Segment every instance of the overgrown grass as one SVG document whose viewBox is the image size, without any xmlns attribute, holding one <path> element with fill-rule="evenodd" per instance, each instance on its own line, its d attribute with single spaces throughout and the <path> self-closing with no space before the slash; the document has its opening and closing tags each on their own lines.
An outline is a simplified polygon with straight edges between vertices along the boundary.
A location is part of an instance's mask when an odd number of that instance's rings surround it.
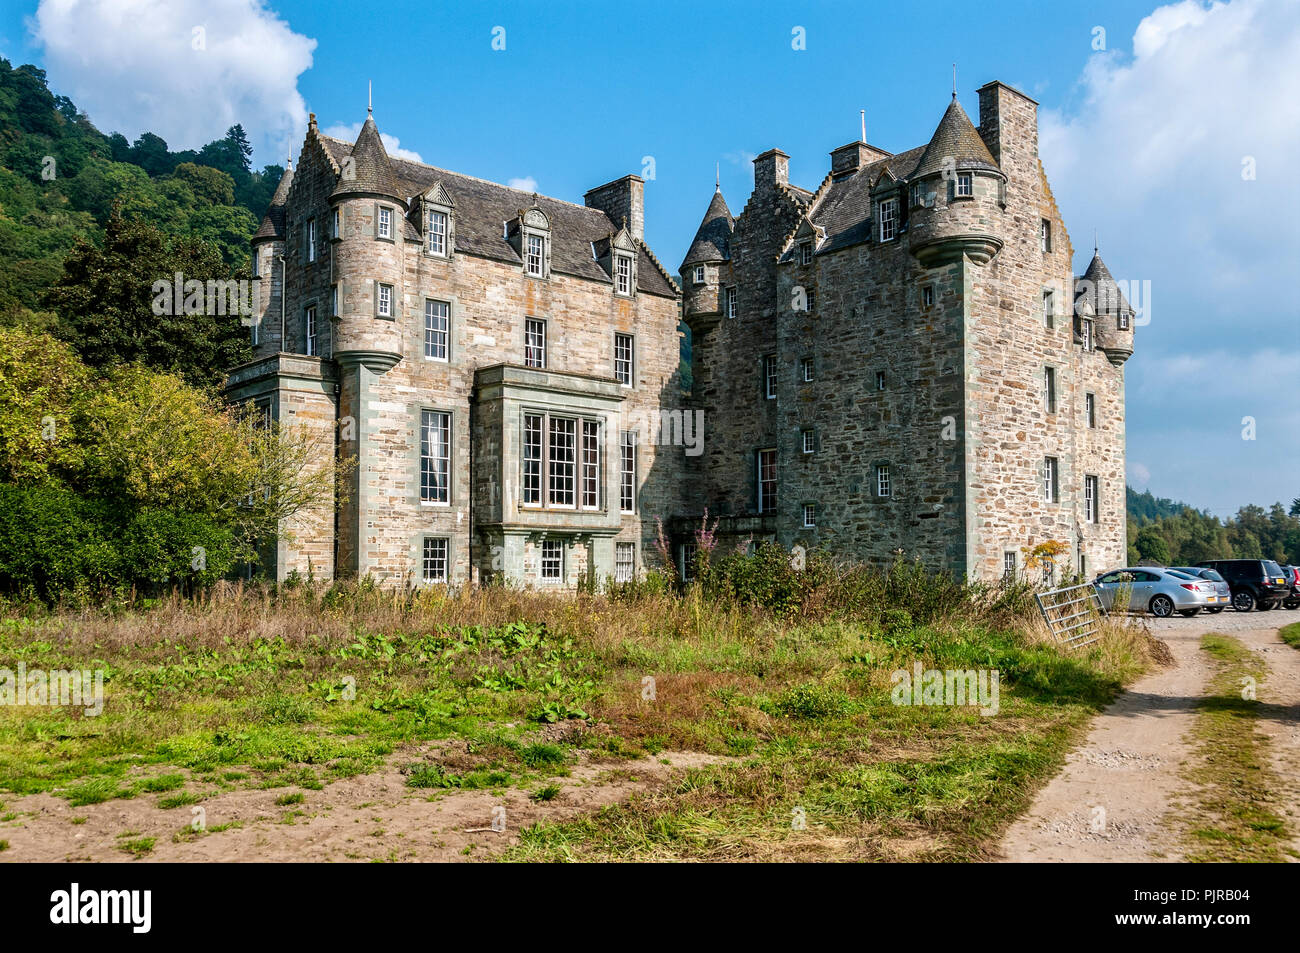
<svg viewBox="0 0 1300 953">
<path fill-rule="evenodd" d="M 1283 627 L 1279 632 L 1281 640 L 1294 648 L 1300 649 L 1300 622 L 1296 622 Z"/>
<path fill-rule="evenodd" d="M 1268 764 L 1268 744 L 1256 725 L 1262 708 L 1256 694 L 1268 670 L 1262 659 L 1237 639 L 1213 632 L 1202 637 L 1201 648 L 1213 658 L 1215 669 L 1206 697 L 1199 703 L 1194 734 L 1198 745 L 1197 758 L 1188 774 L 1198 786 L 1193 799 L 1196 822 L 1184 824 L 1183 838 L 1188 860 L 1203 862 L 1280 862 L 1289 851 L 1287 826 L 1277 810 L 1277 780 Z"/>
</svg>

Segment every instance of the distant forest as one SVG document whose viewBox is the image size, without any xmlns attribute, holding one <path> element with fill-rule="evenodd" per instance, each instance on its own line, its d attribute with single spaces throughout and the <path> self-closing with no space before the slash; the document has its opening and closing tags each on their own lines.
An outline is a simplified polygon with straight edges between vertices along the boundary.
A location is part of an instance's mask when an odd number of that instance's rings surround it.
<svg viewBox="0 0 1300 953">
<path fill-rule="evenodd" d="M 1127 490 L 1128 560 L 1131 565 L 1146 559 L 1165 565 L 1185 565 L 1212 558 L 1269 558 L 1284 564 L 1300 565 L 1300 498 L 1293 499 L 1288 510 L 1279 502 L 1268 508 L 1252 505 L 1242 507 L 1234 517 L 1224 521 L 1183 503 L 1155 497 L 1149 492 L 1138 493 L 1129 486 Z"/>
</svg>

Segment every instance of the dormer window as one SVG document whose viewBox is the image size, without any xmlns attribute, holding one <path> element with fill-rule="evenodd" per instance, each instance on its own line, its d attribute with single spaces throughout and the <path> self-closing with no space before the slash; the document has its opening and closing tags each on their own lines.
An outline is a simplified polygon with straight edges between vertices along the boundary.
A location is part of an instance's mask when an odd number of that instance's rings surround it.
<svg viewBox="0 0 1300 953">
<path fill-rule="evenodd" d="M 427 241 L 427 250 L 429 254 L 440 257 L 446 257 L 447 253 L 448 221 L 448 216 L 446 212 L 430 209 L 427 215 L 426 229 Z"/>
<path fill-rule="evenodd" d="M 531 233 L 527 238 L 526 270 L 528 274 L 539 277 L 543 275 L 545 241 L 543 236 Z"/>
<path fill-rule="evenodd" d="M 380 206 L 377 211 L 376 226 L 376 237 L 380 239 L 392 240 L 393 236 L 393 209 L 385 206 Z"/>
<path fill-rule="evenodd" d="M 706 280 L 705 269 L 703 265 L 694 268 L 693 280 L 695 284 L 704 284 Z"/>
<path fill-rule="evenodd" d="M 956 177 L 954 196 L 960 197 L 973 197 L 973 178 L 972 173 L 958 173 Z"/>
<path fill-rule="evenodd" d="M 615 289 L 617 294 L 626 296 L 631 294 L 632 259 L 628 255 L 615 255 Z"/>
<path fill-rule="evenodd" d="M 801 242 L 799 246 L 799 259 L 801 265 L 807 265 L 811 263 L 814 251 L 812 242 Z"/>
<path fill-rule="evenodd" d="M 884 242 L 895 240 L 897 234 L 897 198 L 881 200 L 878 207 L 879 227 L 879 241 Z"/>
</svg>

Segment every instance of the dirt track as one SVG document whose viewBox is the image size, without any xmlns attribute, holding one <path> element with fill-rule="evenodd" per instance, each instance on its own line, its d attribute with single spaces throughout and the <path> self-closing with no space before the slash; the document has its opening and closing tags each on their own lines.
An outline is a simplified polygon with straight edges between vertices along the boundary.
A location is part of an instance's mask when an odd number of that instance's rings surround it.
<svg viewBox="0 0 1300 953">
<path fill-rule="evenodd" d="M 1046 862 L 1167 861 L 1180 859 L 1175 827 L 1168 820 L 1190 788 L 1181 771 L 1192 750 L 1189 739 L 1197 705 L 1212 674 L 1212 665 L 1199 648 L 1202 634 L 1215 630 L 1239 639 L 1262 657 L 1269 670 L 1259 695 L 1262 706 L 1258 725 L 1272 740 L 1273 767 L 1282 783 L 1281 800 L 1291 832 L 1300 831 L 1300 652 L 1278 640 L 1278 627 L 1300 619 L 1300 615 L 1276 610 L 1271 614 L 1230 612 L 1187 619 L 1147 620 L 1152 632 L 1168 644 L 1177 664 L 1144 677 L 1095 720 L 1085 741 L 1071 753 L 1060 774 L 1039 792 L 1029 812 L 1012 826 L 1000 845 L 1001 859 L 1011 862 Z"/>
</svg>

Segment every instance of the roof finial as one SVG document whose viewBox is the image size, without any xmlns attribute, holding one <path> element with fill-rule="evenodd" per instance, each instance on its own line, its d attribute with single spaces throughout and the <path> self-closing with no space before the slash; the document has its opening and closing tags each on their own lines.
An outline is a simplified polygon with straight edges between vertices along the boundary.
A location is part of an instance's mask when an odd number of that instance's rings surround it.
<svg viewBox="0 0 1300 953">
<path fill-rule="evenodd" d="M 368 105 L 367 110 L 369 116 L 373 114 L 373 80 L 368 81 Z"/>
<path fill-rule="evenodd" d="M 865 109 L 860 109 L 861 129 L 861 136 L 860 140 L 862 143 L 866 143 L 865 130 Z"/>
<path fill-rule="evenodd" d="M 715 192 L 720 192 L 720 162 L 715 162 Z"/>
<path fill-rule="evenodd" d="M 1098 246 L 1097 231 L 1094 227 L 1094 256 L 1098 256 Z"/>
<path fill-rule="evenodd" d="M 957 68 L 955 63 L 952 64 L 953 78 L 952 99 L 956 102 L 957 94 Z"/>
</svg>

